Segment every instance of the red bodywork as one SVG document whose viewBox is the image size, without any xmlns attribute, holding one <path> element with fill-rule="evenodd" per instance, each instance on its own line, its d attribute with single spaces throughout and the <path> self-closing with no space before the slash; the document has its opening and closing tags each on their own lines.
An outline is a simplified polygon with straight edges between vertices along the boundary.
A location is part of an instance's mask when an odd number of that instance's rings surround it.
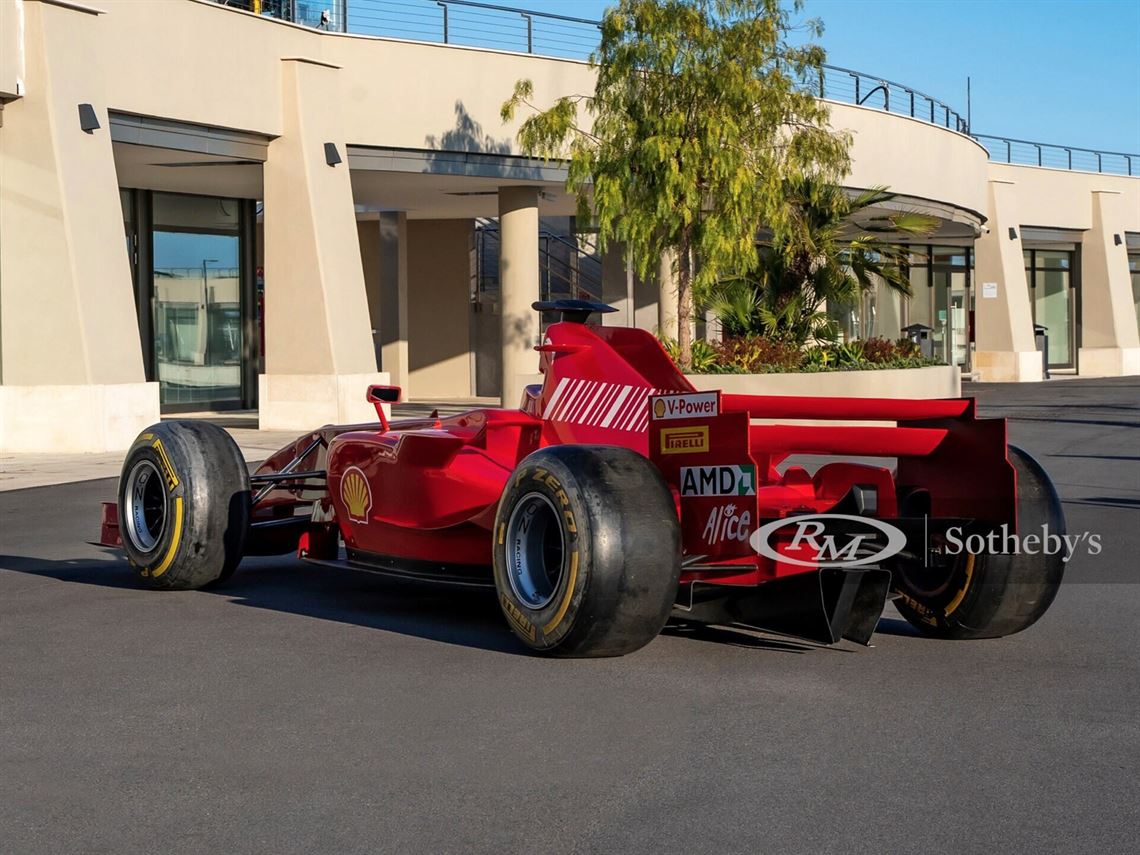
<svg viewBox="0 0 1140 855">
<path fill-rule="evenodd" d="M 254 475 L 255 508 L 251 551 L 266 553 L 298 548 L 306 558 L 337 560 L 339 533 L 351 563 L 391 569 L 412 567 L 417 574 L 457 580 L 490 580 L 491 536 L 497 505 L 510 474 L 524 457 L 543 446 L 575 443 L 626 446 L 652 459 L 673 491 L 682 527 L 682 585 L 696 581 L 725 585 L 757 585 L 812 568 L 759 555 L 749 539 L 762 522 L 839 508 L 856 487 L 875 496 L 874 516 L 883 519 L 924 516 L 1015 525 L 1015 473 L 1008 461 L 1004 420 L 977 420 L 972 399 L 920 400 L 778 397 L 696 392 L 653 336 L 642 330 L 564 322 L 551 325 L 539 350 L 544 383 L 528 388 L 520 410 L 478 409 L 452 417 L 398 421 L 378 426 L 326 427 L 307 435 L 267 460 Z M 684 494 L 684 478 L 710 477 L 708 467 L 752 467 L 752 484 L 737 485 L 739 495 Z M 803 465 L 788 465 L 793 454 L 892 459 L 862 463 L 828 461 L 811 473 Z M 286 469 L 327 474 L 327 483 L 313 478 L 258 487 L 258 478 Z"/>
</svg>

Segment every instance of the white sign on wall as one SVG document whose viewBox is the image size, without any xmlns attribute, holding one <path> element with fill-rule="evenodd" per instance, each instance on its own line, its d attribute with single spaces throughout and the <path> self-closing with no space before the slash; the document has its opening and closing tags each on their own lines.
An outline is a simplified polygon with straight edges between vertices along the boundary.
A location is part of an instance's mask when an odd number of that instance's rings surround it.
<svg viewBox="0 0 1140 855">
<path fill-rule="evenodd" d="M 996 282 L 984 282 L 982 285 L 982 297 L 985 299 L 996 299 L 998 294 L 998 287 Z"/>
</svg>

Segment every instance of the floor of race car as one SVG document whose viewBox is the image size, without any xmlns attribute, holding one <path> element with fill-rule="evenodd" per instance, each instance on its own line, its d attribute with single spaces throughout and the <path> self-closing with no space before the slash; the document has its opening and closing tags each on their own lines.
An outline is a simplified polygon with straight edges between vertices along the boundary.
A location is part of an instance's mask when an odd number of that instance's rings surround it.
<svg viewBox="0 0 1140 855">
<path fill-rule="evenodd" d="M 984 414 L 1010 414 L 1012 438 L 1043 460 L 1065 500 L 1070 529 L 1102 533 L 1104 553 L 1075 557 L 1057 601 L 1039 624 L 1015 638 L 952 644 L 920 639 L 890 610 L 869 650 L 845 643 L 831 649 L 760 633 L 672 626 L 646 649 L 623 660 L 561 661 L 528 656 L 507 630 L 492 595 L 404 588 L 370 574 L 312 566 L 290 559 L 253 559 L 217 592 L 161 593 L 139 590 L 123 560 L 87 544 L 113 479 L 0 493 L 0 852 L 165 852 L 592 851 L 653 852 L 1126 851 L 1134 844 L 1140 696 L 1140 593 L 1134 559 L 1140 552 L 1140 380 L 967 387 L 981 398 Z"/>
</svg>

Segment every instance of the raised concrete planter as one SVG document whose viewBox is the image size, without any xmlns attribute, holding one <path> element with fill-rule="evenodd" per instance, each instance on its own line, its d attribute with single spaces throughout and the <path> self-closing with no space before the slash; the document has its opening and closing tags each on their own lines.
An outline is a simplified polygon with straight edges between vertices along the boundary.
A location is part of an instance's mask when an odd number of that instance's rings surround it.
<svg viewBox="0 0 1140 855">
<path fill-rule="evenodd" d="M 1083 377 L 1103 377 L 1132 376 L 1140 374 L 1140 348 L 1093 348 L 1081 347 L 1078 352 L 1078 374 Z"/>
<path fill-rule="evenodd" d="M 717 374 L 685 375 L 698 390 L 721 390 L 727 393 L 782 396 L 805 396 L 871 398 L 910 398 L 921 399 L 958 397 L 961 393 L 961 378 L 958 366 L 934 366 L 925 368 L 770 374 Z"/>
<path fill-rule="evenodd" d="M 125 450 L 142 430 L 160 419 L 158 382 L 111 384 L 16 386 L 0 386 L 0 451 L 38 453 L 93 453 Z"/>
</svg>

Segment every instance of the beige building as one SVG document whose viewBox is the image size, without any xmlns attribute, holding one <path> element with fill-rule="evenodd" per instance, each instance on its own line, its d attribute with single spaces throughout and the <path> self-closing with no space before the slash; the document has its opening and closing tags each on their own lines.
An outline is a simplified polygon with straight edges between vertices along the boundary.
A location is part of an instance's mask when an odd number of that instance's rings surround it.
<svg viewBox="0 0 1140 855">
<path fill-rule="evenodd" d="M 670 314 L 658 311 L 660 283 L 633 281 L 619 250 L 600 257 L 574 222 L 562 166 L 522 157 L 498 110 L 517 78 L 531 78 L 540 101 L 593 88 L 587 64 L 557 55 L 589 52 L 591 24 L 573 19 L 407 0 L 407 18 L 380 18 L 370 0 L 0 0 L 0 450 L 102 450 L 120 448 L 162 413 L 231 408 L 257 409 L 263 427 L 307 428 L 323 422 L 369 418 L 362 387 L 389 378 L 416 399 L 501 395 L 516 402 L 522 376 L 532 371 L 540 320 L 528 305 L 541 296 L 594 294 L 619 308 L 606 322 L 670 328 Z M 854 132 L 852 188 L 887 185 L 904 207 L 937 215 L 939 232 L 912 252 L 913 299 L 903 304 L 879 294 L 851 307 L 831 307 L 851 335 L 898 335 L 907 325 L 924 323 L 930 351 L 981 380 L 1034 381 L 1044 376 L 1034 324 L 1048 327 L 1048 370 L 1100 376 L 1140 373 L 1140 158 L 973 136 L 953 109 L 906 86 L 829 68 L 819 92 L 832 103 L 832 125 Z"/>
</svg>

